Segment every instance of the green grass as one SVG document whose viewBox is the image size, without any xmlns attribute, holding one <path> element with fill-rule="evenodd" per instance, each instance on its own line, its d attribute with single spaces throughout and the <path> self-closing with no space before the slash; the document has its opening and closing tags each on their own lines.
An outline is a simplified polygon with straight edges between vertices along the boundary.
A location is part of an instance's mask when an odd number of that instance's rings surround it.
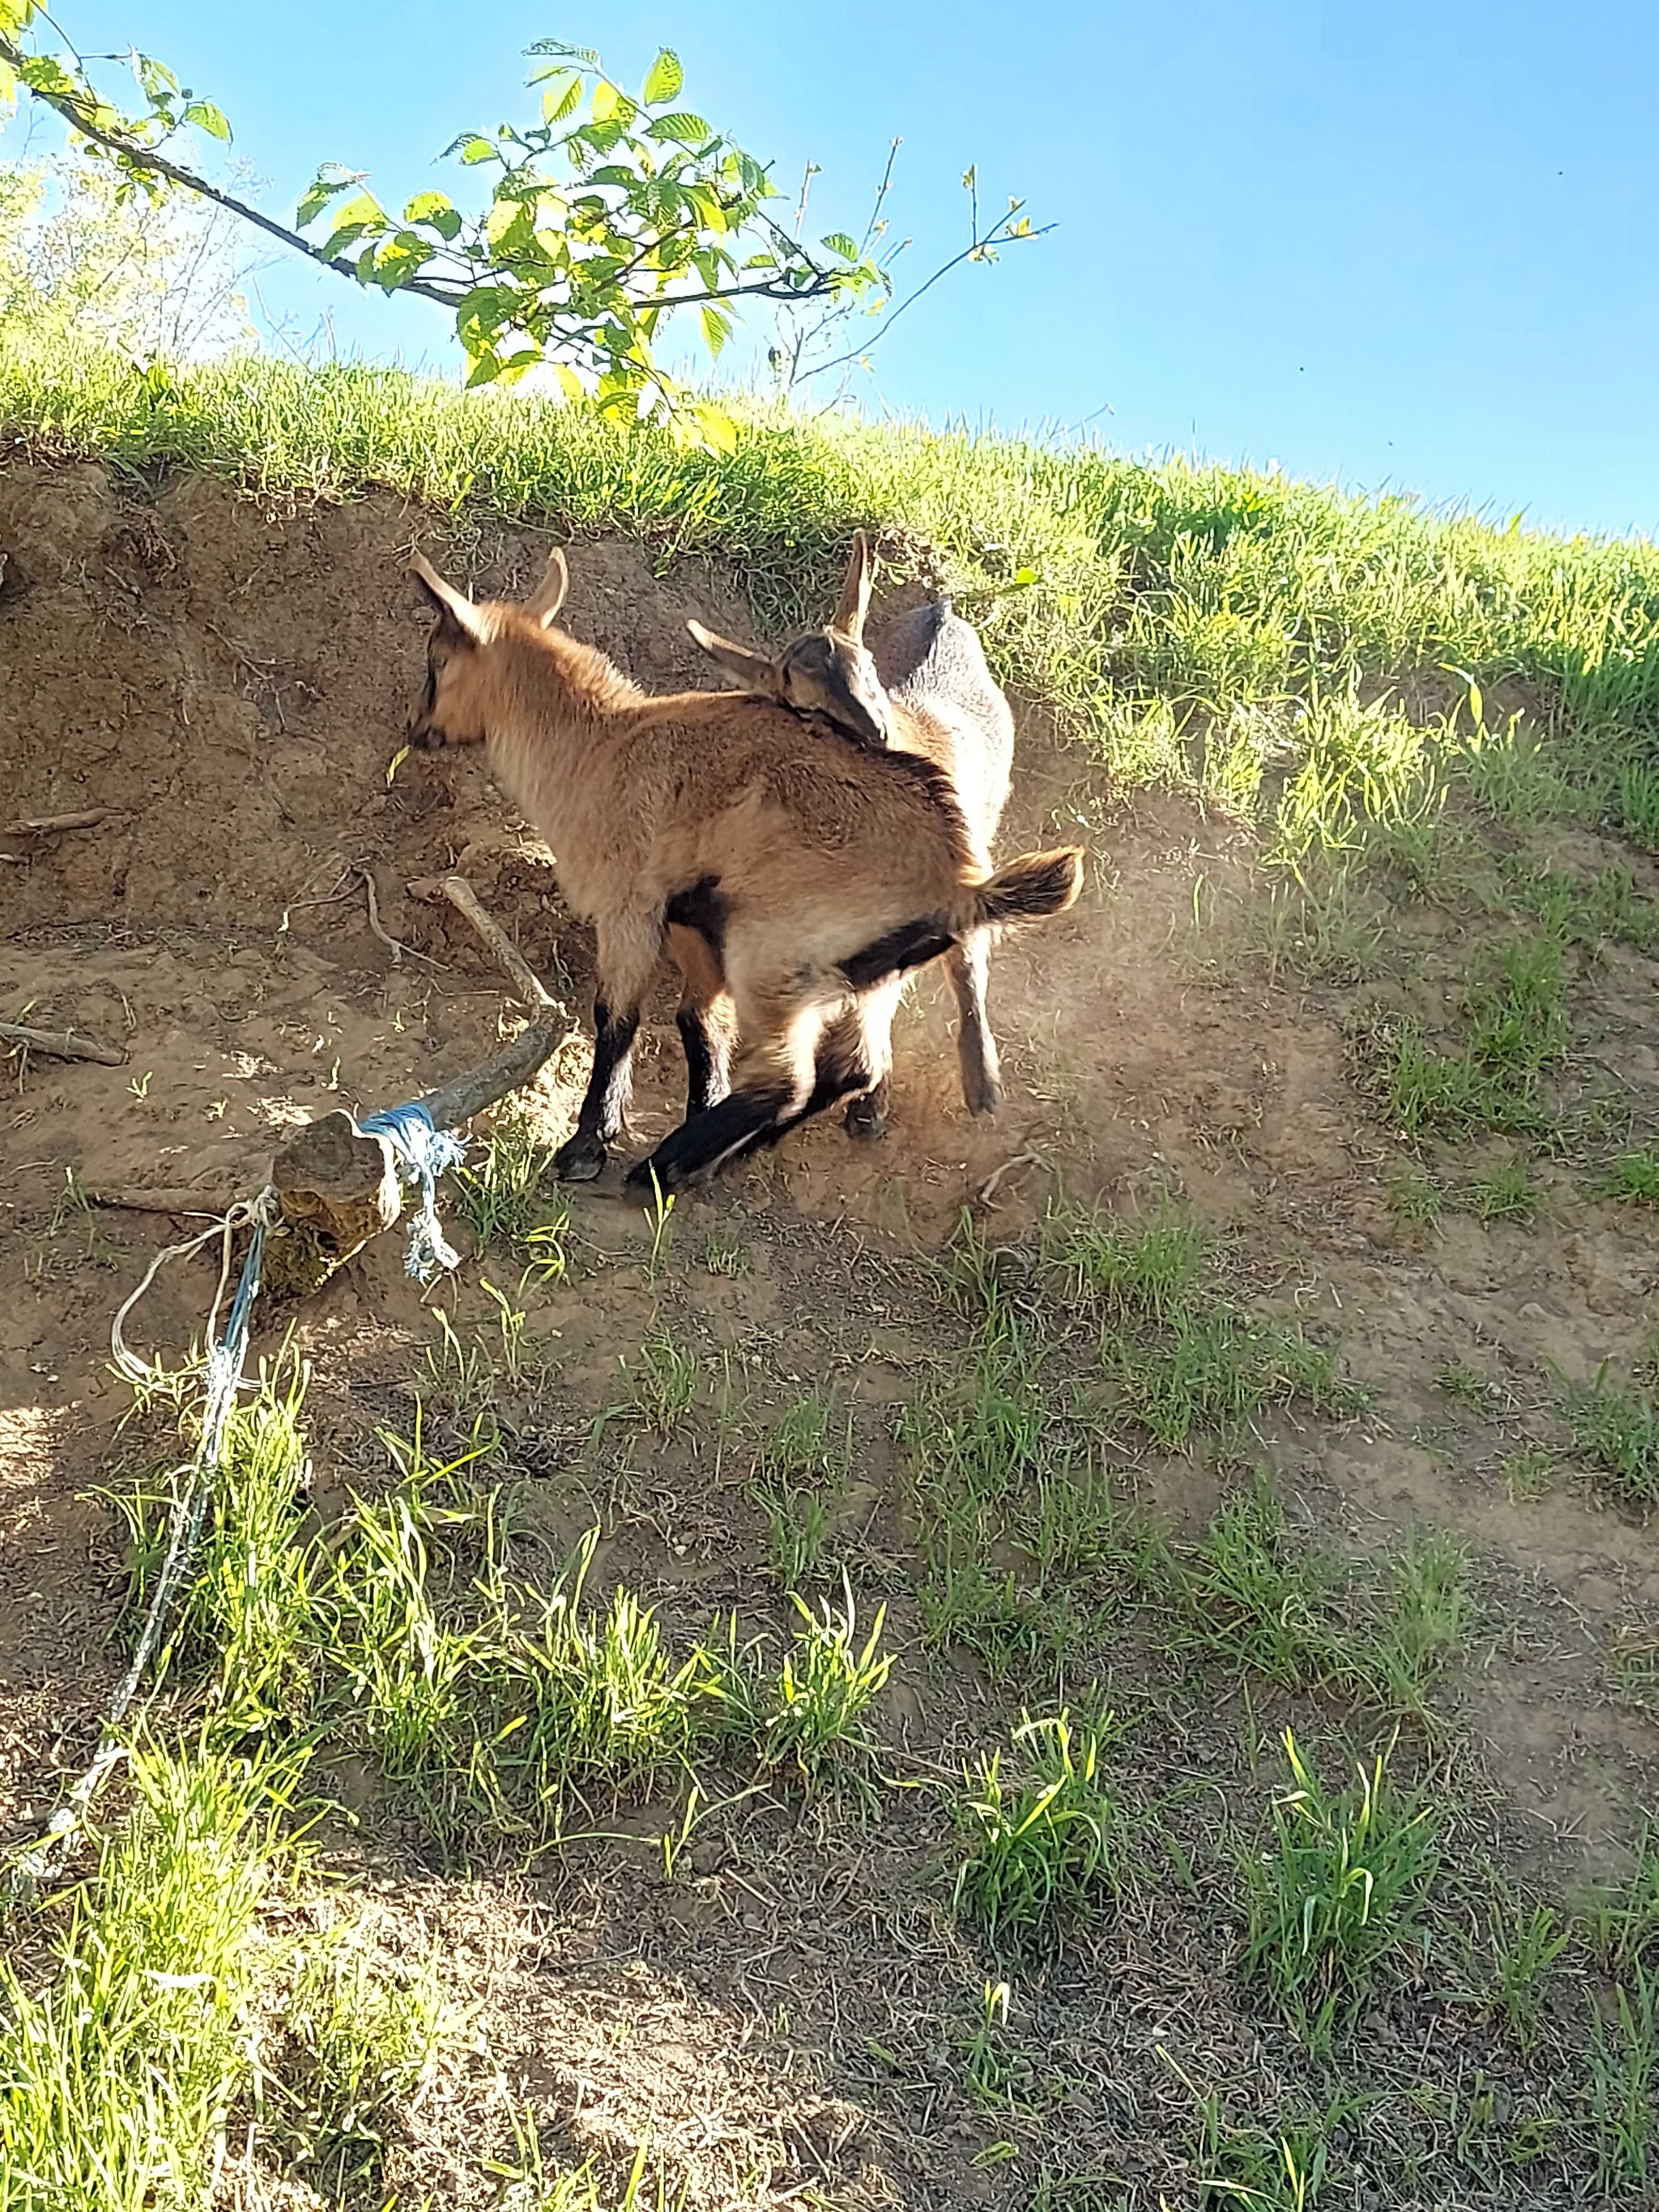
<svg viewBox="0 0 1659 2212">
<path fill-rule="evenodd" d="M 842 1429 L 833 1421 L 830 1405 L 822 1394 L 810 1391 L 790 1405 L 762 1448 L 749 1495 L 766 1519 L 769 1565 L 786 1590 L 811 1578 L 821 1568 L 846 1484 L 850 1453 L 850 1426 Z"/>
<path fill-rule="evenodd" d="M 678 1342 L 667 1322 L 659 1319 L 642 1340 L 637 1356 L 631 1363 L 624 1362 L 629 1379 L 628 1409 L 650 1431 L 664 1440 L 674 1435 L 688 1419 L 696 1399 L 700 1368 L 695 1353 Z"/>
<path fill-rule="evenodd" d="M 1472 1179 L 1458 1194 L 1457 1204 L 1486 1225 L 1502 1221 L 1528 1226 L 1536 1217 L 1542 1200 L 1524 1160 L 1511 1160 L 1499 1164 L 1483 1176 Z"/>
<path fill-rule="evenodd" d="M 543 1142 L 527 1119 L 503 1113 L 490 1125 L 482 1152 L 455 1170 L 452 1179 L 459 1210 L 473 1227 L 481 1248 L 495 1246 L 512 1255 L 526 1270 L 526 1277 L 545 1284 L 562 1280 L 568 1270 L 567 1234 L 570 1216 L 569 1200 L 556 1184 L 552 1168 L 553 1147 Z"/>
<path fill-rule="evenodd" d="M 785 1654 L 775 1683 L 770 1686 L 762 1750 L 766 1764 L 793 1772 L 809 1786 L 825 1780 L 837 1764 L 855 1773 L 866 1762 L 873 1748 L 867 1725 L 872 1706 L 885 1687 L 893 1665 L 892 1656 L 878 1650 L 886 1611 L 879 1607 L 866 1638 L 859 1642 L 857 1616 L 850 1586 L 843 1583 L 844 1603 L 838 1611 L 825 1601 L 816 1613 L 797 1595 L 793 1601 L 799 1620 L 792 1649 Z"/>
<path fill-rule="evenodd" d="M 1445 1204 L 1445 1195 L 1436 1178 L 1418 1164 L 1407 1163 L 1391 1174 L 1386 1183 L 1387 1203 L 1395 1219 L 1404 1226 L 1431 1228 L 1437 1224 Z"/>
<path fill-rule="evenodd" d="M 1007 1772 L 1000 1752 L 971 1771 L 956 1810 L 963 1850 L 954 1877 L 953 1902 L 994 1948 L 1049 1948 L 1097 1911 L 1121 1875 L 1120 1856 L 1123 1815 L 1104 1786 L 1103 1759 L 1115 1731 L 1110 1718 L 1073 1730 L 1067 1712 L 1024 1722 L 1015 1733 Z"/>
<path fill-rule="evenodd" d="M 1468 1609 L 1462 1552 L 1437 1534 L 1420 1535 L 1384 1569 L 1364 1577 L 1325 1553 L 1294 1540 L 1272 1479 L 1258 1469 L 1249 1485 L 1224 1503 L 1198 1543 L 1174 1554 L 1175 1592 L 1189 1645 L 1200 1652 L 1290 1688 L 1338 1688 L 1400 1715 L 1424 1713 L 1431 1684 L 1462 1642 Z"/>
<path fill-rule="evenodd" d="M 1585 1932 L 1599 1965 L 1609 1976 L 1624 1977 L 1638 1966 L 1650 1966 L 1659 1971 L 1659 1820 L 1650 1816 L 1638 1840 L 1630 1872 L 1619 1888 L 1592 1899 L 1583 1916 Z"/>
<path fill-rule="evenodd" d="M 1563 1928 L 1554 1910 L 1547 1905 L 1534 1905 L 1529 1911 L 1513 1902 L 1504 1914 L 1494 1917 L 1492 1933 L 1493 1977 L 1491 2001 L 1492 2008 L 1523 2054 L 1533 2048 L 1549 2001 L 1553 1971 L 1571 1942 L 1571 1931 Z"/>
<path fill-rule="evenodd" d="M 888 423 L 745 409 L 735 450 L 721 456 L 679 451 L 667 434 L 523 395 L 459 391 L 386 369 L 240 360 L 176 373 L 161 396 L 118 356 L 38 348 L 20 338 L 0 367 L 0 423 L 28 441 L 136 468 L 176 462 L 264 490 L 342 497 L 381 484 L 452 513 L 476 505 L 565 532 L 617 529 L 677 556 L 718 557 L 744 574 L 761 617 L 779 631 L 822 616 L 854 524 L 884 524 L 939 549 L 957 592 L 1002 586 L 1029 566 L 1037 582 L 969 610 L 987 618 L 998 663 L 1072 727 L 1091 733 L 1121 775 L 1191 776 L 1187 726 L 1212 727 L 1202 766 L 1212 789 L 1248 811 L 1284 746 L 1292 756 L 1287 830 L 1320 840 L 1333 835 L 1333 792 L 1363 814 L 1419 811 L 1450 733 L 1425 758 L 1395 708 L 1354 700 L 1353 681 L 1448 667 L 1517 678 L 1579 728 L 1650 728 L 1659 707 L 1659 553 L 1641 544 L 1571 540 L 1432 514 L 1407 498 L 1358 499 L 1267 474 Z M 1461 743 L 1463 776 L 1497 805 L 1518 779 L 1534 809 L 1571 770 L 1633 835 L 1650 835 L 1659 811 L 1640 767 L 1604 746 L 1599 765 L 1538 748 L 1551 782 L 1540 782 L 1526 735 L 1488 732 L 1477 715 L 1476 744 Z"/>
<path fill-rule="evenodd" d="M 1460 1051 L 1446 1054 L 1431 1048 L 1415 1019 L 1401 1020 L 1383 1047 L 1382 1076 L 1388 1109 L 1394 1126 L 1407 1137 L 1464 1140 L 1492 1130 L 1539 1137 L 1548 1133 L 1552 1117 L 1543 1087 L 1545 1076 L 1564 1059 L 1571 1036 L 1565 1008 L 1566 970 L 1560 945 L 1551 938 L 1515 940 L 1504 949 L 1494 974 L 1481 964 L 1468 981 L 1462 1004 L 1468 1039 Z"/>
<path fill-rule="evenodd" d="M 175 1657 L 191 1672 L 211 1676 L 214 1705 L 232 1741 L 240 1733 L 303 1721 L 313 1697 L 318 1598 L 313 1559 L 300 1538 L 309 1470 L 300 1421 L 310 1371 L 301 1365 L 283 1375 L 263 1366 L 255 1394 L 235 1406 L 228 1419 L 192 1582 L 162 1646 L 158 1673 Z M 112 1500 L 126 1521 L 132 1567 L 131 1596 L 134 1613 L 142 1613 L 166 1548 L 175 1486 L 147 1482 Z"/>
<path fill-rule="evenodd" d="M 246 2008 L 255 1988 L 254 1930 L 282 1851 L 276 1832 L 284 1785 L 276 1773 L 227 1756 L 147 1748 L 131 1760 L 133 1811 L 101 1849 L 97 1870 L 58 1936 L 51 1977 L 25 1978 L 0 1951 L 0 2203 L 28 2212 L 188 2212 L 207 2201 L 216 2153 L 250 2068 Z"/>
<path fill-rule="evenodd" d="M 1601 1486 L 1621 1502 L 1643 1511 L 1659 1503 L 1659 1411 L 1644 1391 L 1619 1389 L 1609 1378 L 1609 1365 L 1605 1362 L 1588 1385 L 1571 1385 L 1566 1395 L 1565 1408 L 1575 1448 L 1592 1466 Z"/>
<path fill-rule="evenodd" d="M 1312 2049 L 1325 2050 L 1352 2019 L 1384 1963 L 1408 1943 L 1420 1920 L 1439 1861 L 1431 1808 L 1399 1796 L 1380 1754 L 1340 1794 L 1328 1790 L 1286 1729 L 1284 1741 L 1291 1784 L 1273 1802 L 1271 1844 L 1243 1862 L 1249 1928 L 1243 1961 L 1246 1980 L 1261 1988 Z"/>
<path fill-rule="evenodd" d="M 1605 1198 L 1629 1205 L 1659 1206 L 1659 1154 L 1645 1150 L 1624 1155 L 1614 1161 L 1607 1171 L 1599 1194 Z"/>
<path fill-rule="evenodd" d="M 364 1924 L 343 1919 L 304 1948 L 282 2009 L 289 2045 L 280 2092 L 263 2100 L 267 2127 L 284 2160 L 335 2202 L 351 2201 L 361 2190 L 385 2193 L 381 2178 L 388 2137 L 403 2108 L 432 2082 L 443 2060 L 459 2047 L 465 2024 L 446 1996 L 442 1955 L 434 1946 L 407 1962 L 376 1944 Z"/>
<path fill-rule="evenodd" d="M 1659 1985 L 1638 1967 L 1613 1990 L 1609 2016 L 1598 2014 L 1593 2021 L 1590 2057 L 1592 2118 L 1595 2142 L 1597 2187 L 1607 2199 L 1648 2201 L 1655 2164 L 1655 2136 L 1659 2117 Z"/>
</svg>

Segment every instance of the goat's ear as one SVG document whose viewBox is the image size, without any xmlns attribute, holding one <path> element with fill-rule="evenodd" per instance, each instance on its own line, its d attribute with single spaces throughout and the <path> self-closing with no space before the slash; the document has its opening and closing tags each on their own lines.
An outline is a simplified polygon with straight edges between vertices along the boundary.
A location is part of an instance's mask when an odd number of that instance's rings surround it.
<svg viewBox="0 0 1659 2212">
<path fill-rule="evenodd" d="M 781 697 L 781 677 L 772 660 L 714 634 L 695 620 L 688 621 L 688 629 L 698 646 L 744 688 L 775 699 Z"/>
<path fill-rule="evenodd" d="M 416 555 L 410 562 L 410 571 L 438 613 L 475 645 L 484 642 L 484 629 L 478 607 L 440 576 L 422 556 Z"/>
<path fill-rule="evenodd" d="M 865 532 L 855 533 L 840 605 L 830 626 L 860 644 L 870 601 L 874 565 Z"/>
<path fill-rule="evenodd" d="M 525 603 L 525 611 L 544 628 L 551 625 L 560 611 L 568 589 L 568 573 L 565 556 L 562 550 L 555 548 L 550 555 L 543 576 L 536 589 Z"/>
</svg>

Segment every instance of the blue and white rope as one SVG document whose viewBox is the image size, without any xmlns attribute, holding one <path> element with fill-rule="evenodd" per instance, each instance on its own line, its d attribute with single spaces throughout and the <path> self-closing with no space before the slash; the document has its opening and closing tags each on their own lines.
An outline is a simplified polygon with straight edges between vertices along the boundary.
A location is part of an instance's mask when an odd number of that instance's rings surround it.
<svg viewBox="0 0 1659 2212">
<path fill-rule="evenodd" d="M 387 1137 L 405 1181 L 422 1184 L 422 1204 L 410 1225 L 406 1270 L 414 1279 L 425 1283 L 438 1267 L 452 1270 L 459 1265 L 459 1257 L 445 1238 L 435 1212 L 435 1180 L 465 1158 L 465 1143 L 451 1132 L 436 1128 L 428 1108 L 416 1101 L 374 1115 L 358 1124 L 362 1134 L 380 1133 Z"/>
</svg>

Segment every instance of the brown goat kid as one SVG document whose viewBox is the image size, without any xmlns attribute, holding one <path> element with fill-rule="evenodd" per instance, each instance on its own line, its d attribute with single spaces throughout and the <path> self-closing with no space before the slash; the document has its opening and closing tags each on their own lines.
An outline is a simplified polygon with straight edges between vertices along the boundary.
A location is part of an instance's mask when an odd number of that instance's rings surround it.
<svg viewBox="0 0 1659 2212">
<path fill-rule="evenodd" d="M 865 534 L 856 533 L 839 607 L 826 628 L 799 638 L 770 661 L 690 622 L 692 636 L 735 681 L 805 715 L 819 718 L 860 744 L 894 747 L 931 760 L 950 780 L 973 839 L 977 865 L 989 867 L 989 850 L 1008 797 L 1014 740 L 1012 710 L 990 672 L 976 631 L 942 599 L 901 617 L 878 634 L 872 653 L 863 641 L 874 568 Z M 1002 1099 L 998 1057 L 985 1001 L 990 938 L 982 931 L 951 948 L 945 962 L 958 1012 L 957 1043 L 964 1100 L 973 1114 L 994 1113 Z M 891 1025 L 907 979 L 899 976 L 870 992 L 845 1019 L 860 1026 L 861 1054 L 876 1079 L 846 1109 L 848 1131 L 874 1138 L 885 1129 L 891 1060 Z"/>
<path fill-rule="evenodd" d="M 665 943 L 683 968 L 688 1003 L 707 1012 L 724 983 L 740 1038 L 731 1094 L 718 1099 L 720 1069 L 693 1066 L 687 1121 L 632 1170 L 629 1182 L 673 1189 L 873 1081 L 844 1018 L 860 994 L 935 957 L 987 925 L 1033 921 L 1068 908 L 1081 884 L 1078 848 L 1024 856 L 992 876 L 981 866 L 950 784 L 931 763 L 910 754 L 832 745 L 772 701 L 699 693 L 650 698 L 599 653 L 553 627 L 568 582 L 558 552 L 528 602 L 473 604 L 417 558 L 413 569 L 436 610 L 424 693 L 409 726 L 412 744 L 486 744 L 490 770 L 550 842 L 566 900 L 596 927 L 599 975 L 594 1066 L 574 1135 L 556 1158 L 562 1174 L 597 1175 L 623 1124 L 641 1006 Z"/>
</svg>

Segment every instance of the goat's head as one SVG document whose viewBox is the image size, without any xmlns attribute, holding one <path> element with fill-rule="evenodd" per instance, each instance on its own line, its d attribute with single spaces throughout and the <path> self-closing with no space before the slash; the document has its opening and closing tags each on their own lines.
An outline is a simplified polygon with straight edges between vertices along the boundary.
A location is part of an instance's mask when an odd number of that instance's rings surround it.
<svg viewBox="0 0 1659 2212">
<path fill-rule="evenodd" d="M 483 742 L 487 736 L 490 708 L 495 696 L 490 649 L 514 617 L 527 617 L 543 628 L 550 627 L 564 599 L 568 580 L 563 554 L 554 550 L 536 592 L 519 607 L 495 602 L 475 603 L 443 580 L 419 555 L 411 562 L 411 571 L 437 616 L 428 642 L 427 682 L 409 723 L 409 743 L 421 750 Z"/>
<path fill-rule="evenodd" d="M 890 711 L 887 695 L 862 638 L 873 574 L 873 564 L 864 532 L 856 534 L 839 608 L 826 628 L 799 636 L 773 660 L 732 642 L 693 621 L 687 625 L 697 644 L 743 686 L 798 711 L 820 713 L 859 744 L 884 748 L 890 740 Z"/>
</svg>

